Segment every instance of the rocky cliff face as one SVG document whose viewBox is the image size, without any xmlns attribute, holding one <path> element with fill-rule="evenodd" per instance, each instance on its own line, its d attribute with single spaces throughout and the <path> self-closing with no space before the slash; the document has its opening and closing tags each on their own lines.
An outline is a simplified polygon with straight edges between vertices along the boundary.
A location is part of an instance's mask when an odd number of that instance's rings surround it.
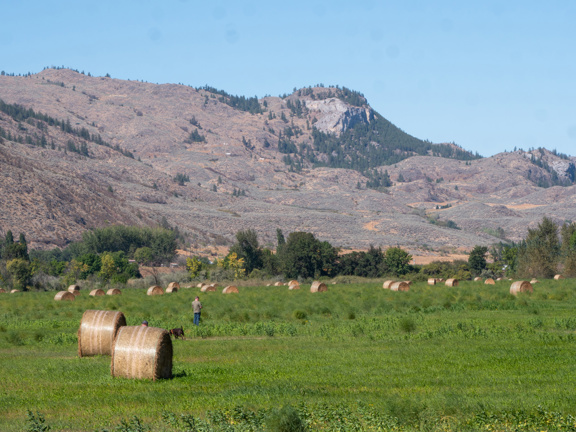
<svg viewBox="0 0 576 432">
<path fill-rule="evenodd" d="M 305 103 L 307 108 L 316 115 L 317 121 L 314 126 L 321 132 L 339 134 L 353 127 L 359 123 L 368 124 L 373 117 L 371 108 L 363 108 L 351 106 L 336 98 L 330 98 L 323 100 L 306 100 Z"/>
</svg>

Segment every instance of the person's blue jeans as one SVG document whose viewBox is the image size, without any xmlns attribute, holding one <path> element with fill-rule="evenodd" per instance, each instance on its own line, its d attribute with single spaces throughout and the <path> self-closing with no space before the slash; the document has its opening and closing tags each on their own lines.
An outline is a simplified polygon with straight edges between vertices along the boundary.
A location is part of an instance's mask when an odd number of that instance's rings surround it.
<svg viewBox="0 0 576 432">
<path fill-rule="evenodd" d="M 193 321 L 194 325 L 198 326 L 199 325 L 200 317 L 201 314 L 199 313 L 194 313 L 194 317 Z"/>
</svg>

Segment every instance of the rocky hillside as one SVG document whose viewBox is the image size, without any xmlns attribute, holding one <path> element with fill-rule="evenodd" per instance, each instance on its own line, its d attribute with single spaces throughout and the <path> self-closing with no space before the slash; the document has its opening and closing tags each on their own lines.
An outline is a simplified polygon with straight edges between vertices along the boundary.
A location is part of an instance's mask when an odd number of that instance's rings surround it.
<svg viewBox="0 0 576 432">
<path fill-rule="evenodd" d="M 186 233 L 193 248 L 229 243 L 238 229 L 256 228 L 264 244 L 274 247 L 276 229 L 311 231 L 320 238 L 346 248 L 366 248 L 369 244 L 427 248 L 464 249 L 505 239 L 518 240 L 546 214 L 559 221 L 576 220 L 574 173 L 575 159 L 544 150 L 518 151 L 483 159 L 454 145 L 426 143 L 405 133 L 372 110 L 361 94 L 344 89 L 313 87 L 283 97 L 243 98 L 207 87 L 197 89 L 180 85 L 162 85 L 89 76 L 74 71 L 49 69 L 26 77 L 0 76 L 0 179 L 0 231 L 25 232 L 32 246 L 62 246 L 80 237 L 83 230 L 112 223 L 153 225 L 166 222 Z"/>
</svg>

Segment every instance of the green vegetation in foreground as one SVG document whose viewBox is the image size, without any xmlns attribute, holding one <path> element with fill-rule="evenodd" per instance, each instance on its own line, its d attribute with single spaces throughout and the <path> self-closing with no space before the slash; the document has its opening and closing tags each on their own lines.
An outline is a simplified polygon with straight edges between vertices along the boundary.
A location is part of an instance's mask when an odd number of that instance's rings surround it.
<svg viewBox="0 0 576 432">
<path fill-rule="evenodd" d="M 42 430 L 47 424 L 54 431 L 189 431 L 336 430 L 513 431 L 576 430 L 576 401 L 574 357 L 576 321 L 576 298 L 573 280 L 539 282 L 532 295 L 515 298 L 508 293 L 510 282 L 498 282 L 494 287 L 467 281 L 455 288 L 414 283 L 408 293 L 383 290 L 380 284 L 329 285 L 329 292 L 311 294 L 305 285 L 298 292 L 282 287 L 243 288 L 240 294 L 200 293 L 204 308 L 201 327 L 193 328 L 190 304 L 198 289 L 184 289 L 175 294 L 149 298 L 143 290 L 126 289 L 120 297 L 89 297 L 85 291 L 73 302 L 54 302 L 52 293 L 35 292 L 0 295 L 0 431 Z M 78 358 L 76 332 L 85 309 L 122 310 L 131 326 L 146 318 L 152 326 L 171 328 L 183 325 L 188 340 L 174 340 L 174 379 L 156 382 L 110 378 L 110 357 Z"/>
</svg>

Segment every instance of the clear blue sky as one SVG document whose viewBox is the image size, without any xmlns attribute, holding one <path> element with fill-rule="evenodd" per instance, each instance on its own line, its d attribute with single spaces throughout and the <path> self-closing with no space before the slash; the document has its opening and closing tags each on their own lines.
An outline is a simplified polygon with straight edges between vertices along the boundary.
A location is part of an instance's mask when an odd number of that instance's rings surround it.
<svg viewBox="0 0 576 432">
<path fill-rule="evenodd" d="M 362 92 L 375 110 L 411 135 L 436 142 L 453 142 L 486 156 L 515 148 L 543 147 L 576 156 L 576 1 L 490 0 L 315 1 L 141 0 L 44 0 L 4 1 L 2 7 L 2 25 L 0 29 L 0 69 L 10 73 L 40 72 L 45 66 L 62 65 L 98 75 L 160 83 L 181 83 L 194 86 L 210 85 L 237 95 L 253 96 L 276 95 L 319 83 L 344 86 Z"/>
</svg>

